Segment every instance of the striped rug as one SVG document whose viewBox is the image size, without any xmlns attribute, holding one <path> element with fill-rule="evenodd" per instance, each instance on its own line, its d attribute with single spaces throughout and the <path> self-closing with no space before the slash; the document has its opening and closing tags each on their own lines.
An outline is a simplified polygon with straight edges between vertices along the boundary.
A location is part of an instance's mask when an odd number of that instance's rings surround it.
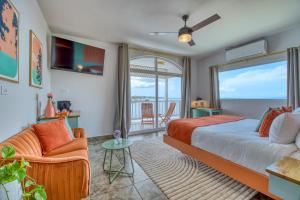
<svg viewBox="0 0 300 200">
<path fill-rule="evenodd" d="M 257 194 L 256 191 L 234 180 L 199 162 L 171 147 L 156 139 L 150 139 L 148 140 L 135 142 L 131 149 L 133 157 L 138 164 L 142 167 L 145 172 L 169 199 L 174 200 L 244 200 L 249 200 Z"/>
</svg>

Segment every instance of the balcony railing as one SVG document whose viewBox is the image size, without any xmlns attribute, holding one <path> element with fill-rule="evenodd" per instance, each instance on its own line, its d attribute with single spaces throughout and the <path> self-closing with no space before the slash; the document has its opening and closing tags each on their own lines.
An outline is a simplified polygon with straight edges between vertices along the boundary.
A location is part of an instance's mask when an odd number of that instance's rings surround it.
<svg viewBox="0 0 300 200">
<path fill-rule="evenodd" d="M 154 115 L 156 112 L 156 101 L 151 99 L 152 100 L 137 100 L 133 99 L 132 101 L 131 99 L 131 120 L 138 120 L 142 118 L 141 104 L 146 102 L 148 103 L 152 103 L 153 105 L 153 109 Z M 165 114 L 167 111 L 171 102 L 175 102 L 176 104 L 172 117 L 176 117 L 176 118 L 180 116 L 181 104 L 181 99 L 170 99 L 166 100 L 158 100 L 158 114 Z"/>
</svg>

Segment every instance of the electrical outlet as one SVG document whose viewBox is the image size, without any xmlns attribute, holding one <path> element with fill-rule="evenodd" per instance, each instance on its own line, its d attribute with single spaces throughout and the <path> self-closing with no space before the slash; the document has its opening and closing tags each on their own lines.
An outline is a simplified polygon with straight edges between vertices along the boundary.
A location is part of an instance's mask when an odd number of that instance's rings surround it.
<svg viewBox="0 0 300 200">
<path fill-rule="evenodd" d="M 8 95 L 8 89 L 4 86 L 0 86 L 0 94 L 1 96 L 5 96 Z"/>
</svg>

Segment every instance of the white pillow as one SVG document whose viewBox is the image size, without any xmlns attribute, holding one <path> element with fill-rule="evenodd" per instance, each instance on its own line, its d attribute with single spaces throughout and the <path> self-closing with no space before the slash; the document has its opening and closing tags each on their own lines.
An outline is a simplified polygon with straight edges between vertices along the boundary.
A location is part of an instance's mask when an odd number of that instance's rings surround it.
<svg viewBox="0 0 300 200">
<path fill-rule="evenodd" d="M 296 138 L 298 132 L 300 128 L 300 113 L 284 113 L 279 115 L 279 116 L 275 118 L 271 125 L 269 135 L 269 141 L 274 143 L 285 144 L 289 144 L 294 142 Z"/>
<path fill-rule="evenodd" d="M 299 107 L 295 109 L 294 109 L 292 113 L 300 113 L 300 107 Z"/>
<path fill-rule="evenodd" d="M 295 142 L 297 147 L 300 148 L 300 130 L 297 134 L 296 138 L 296 142 Z"/>
</svg>

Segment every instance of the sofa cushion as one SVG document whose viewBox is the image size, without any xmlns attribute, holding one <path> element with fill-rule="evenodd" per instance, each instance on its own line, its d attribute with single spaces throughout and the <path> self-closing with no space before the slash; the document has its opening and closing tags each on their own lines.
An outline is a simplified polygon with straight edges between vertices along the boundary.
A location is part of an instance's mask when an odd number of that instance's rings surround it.
<svg viewBox="0 0 300 200">
<path fill-rule="evenodd" d="M 0 144 L 0 146 L 1 150 L 3 146 L 12 146 L 15 148 L 17 156 L 18 155 L 22 155 L 37 156 L 41 157 L 42 155 L 42 148 L 39 140 L 34 131 L 35 130 L 31 128 L 27 128 L 13 136 L 9 138 Z"/>
<path fill-rule="evenodd" d="M 88 151 L 86 150 L 75 150 L 77 151 L 68 152 L 55 155 L 47 156 L 47 158 L 66 158 L 75 157 L 79 157 L 83 159 L 88 161 Z"/>
<path fill-rule="evenodd" d="M 70 152 L 78 150 L 87 150 L 88 145 L 87 144 L 87 139 L 85 138 L 77 138 L 79 139 L 75 139 L 69 143 L 68 143 L 53 150 L 44 155 L 45 156 L 52 156 L 56 155 Z"/>
<path fill-rule="evenodd" d="M 69 134 L 64 119 L 59 119 L 57 120 L 39 124 L 34 124 L 33 127 L 37 136 L 38 137 L 41 144 L 43 150 L 43 154 L 45 154 L 53 150 L 54 149 L 66 144 L 72 141 L 72 139 Z"/>
</svg>

